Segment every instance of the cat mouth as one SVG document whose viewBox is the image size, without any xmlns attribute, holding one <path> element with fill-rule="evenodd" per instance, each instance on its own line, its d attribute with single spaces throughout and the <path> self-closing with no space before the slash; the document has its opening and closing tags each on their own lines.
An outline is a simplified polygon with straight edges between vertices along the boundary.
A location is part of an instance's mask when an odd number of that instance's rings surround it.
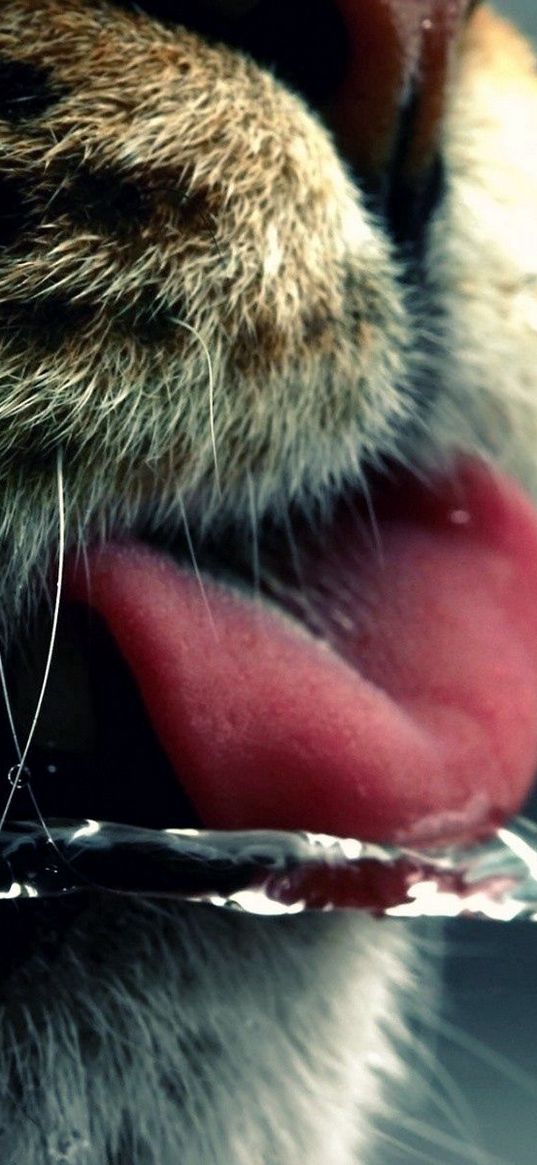
<svg viewBox="0 0 537 1165">
<path fill-rule="evenodd" d="M 340 499 L 319 524 L 296 518 L 292 532 L 273 525 L 259 532 L 254 564 L 233 535 L 202 549 L 197 574 L 176 546 L 161 547 L 138 538 L 112 541 L 67 561 L 66 618 L 77 624 L 77 636 L 59 642 L 57 663 L 30 764 L 34 791 L 45 816 L 86 816 L 158 826 L 193 826 L 221 830 L 298 830 L 427 847 L 478 839 L 521 808 L 537 766 L 537 514 L 518 486 L 476 460 L 465 460 L 427 485 L 401 473 L 372 493 L 370 509 L 357 495 Z M 96 752 L 84 707 L 89 691 L 101 744 Z M 14 671 L 14 691 L 29 691 L 21 664 Z"/>
<path fill-rule="evenodd" d="M 183 543 L 142 535 L 85 548 L 84 559 L 68 558 L 63 623 L 51 686 L 29 761 L 38 802 L 46 816 L 85 816 L 158 826 L 193 826 L 224 830 L 299 830 L 421 846 L 473 839 L 490 832 L 521 807 L 537 767 L 537 515 L 515 483 L 469 458 L 426 484 L 394 472 L 392 483 L 372 483 L 371 509 L 352 492 L 335 502 L 330 512 L 313 525 L 298 516 L 291 530 L 265 523 L 249 558 L 236 532 L 202 546 L 194 572 Z M 17 719 L 23 726 L 42 670 L 23 645 L 11 669 Z M 410 76 L 418 75 L 428 39 L 404 34 Z M 390 0 L 385 12 L 402 15 L 403 0 Z M 447 25 L 440 41 L 447 51 L 455 39 Z M 469 6 L 458 2 L 441 10 L 462 14 Z M 342 2 L 337 11 L 356 11 Z"/>
</svg>

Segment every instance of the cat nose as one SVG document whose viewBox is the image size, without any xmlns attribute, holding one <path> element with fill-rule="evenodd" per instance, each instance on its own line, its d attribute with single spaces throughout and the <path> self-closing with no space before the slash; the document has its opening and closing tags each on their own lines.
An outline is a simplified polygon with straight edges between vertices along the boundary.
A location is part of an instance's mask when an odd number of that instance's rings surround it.
<svg viewBox="0 0 537 1165">
<path fill-rule="evenodd" d="M 347 62 L 343 77 L 325 112 L 339 147 L 368 191 L 379 199 L 384 210 L 394 196 L 402 206 L 413 195 L 414 213 L 419 213 L 420 192 L 429 184 L 438 154 L 447 95 L 455 64 L 457 46 L 466 18 L 475 5 L 475 0 L 334 0 L 346 30 Z M 391 207 L 391 214 L 397 216 L 398 207 Z"/>
</svg>

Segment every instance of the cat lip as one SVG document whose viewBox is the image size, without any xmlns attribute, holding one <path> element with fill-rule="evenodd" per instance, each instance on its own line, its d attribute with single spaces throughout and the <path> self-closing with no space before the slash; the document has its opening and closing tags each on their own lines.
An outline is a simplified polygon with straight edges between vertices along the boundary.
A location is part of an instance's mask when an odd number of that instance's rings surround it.
<svg viewBox="0 0 537 1165">
<path fill-rule="evenodd" d="M 69 563 L 67 596 L 90 604 L 104 619 L 137 683 L 156 734 L 205 827 L 221 829 L 295 829 L 383 841 L 431 845 L 477 838 L 517 811 L 529 790 L 537 762 L 537 519 L 533 506 L 512 482 L 471 460 L 429 490 L 413 480 L 402 483 L 376 507 L 381 551 L 364 532 L 354 506 L 338 508 L 319 540 L 303 535 L 298 546 L 301 586 L 284 556 L 266 563 L 267 591 L 277 598 L 278 608 L 207 575 L 202 582 L 166 554 L 136 542 L 115 543 L 88 552 L 89 573 Z"/>
</svg>

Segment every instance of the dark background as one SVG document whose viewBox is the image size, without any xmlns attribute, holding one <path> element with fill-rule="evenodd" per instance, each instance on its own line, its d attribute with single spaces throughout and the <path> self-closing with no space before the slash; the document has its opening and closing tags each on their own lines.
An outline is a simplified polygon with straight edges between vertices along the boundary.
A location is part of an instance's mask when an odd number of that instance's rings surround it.
<svg viewBox="0 0 537 1165">
<path fill-rule="evenodd" d="M 394 1119 L 384 1121 L 377 1165 L 537 1165 L 537 924 L 471 923 L 462 920 L 448 924 L 447 935 L 436 922 L 420 925 L 418 939 L 431 949 L 429 967 L 443 965 L 444 988 L 441 1001 L 432 1006 L 427 997 L 428 981 L 433 979 L 432 969 L 423 971 L 423 995 L 413 1025 L 413 1046 L 405 1052 L 415 1092 L 419 1091 L 418 1079 L 424 1087 L 422 1097 L 416 1100 L 407 1092 L 393 1096 Z M 495 7 L 513 17 L 537 41 L 537 0 L 498 0 Z M 537 796 L 533 797 L 529 812 L 537 821 Z M 397 1114 L 403 1104 L 403 1118 Z"/>
</svg>

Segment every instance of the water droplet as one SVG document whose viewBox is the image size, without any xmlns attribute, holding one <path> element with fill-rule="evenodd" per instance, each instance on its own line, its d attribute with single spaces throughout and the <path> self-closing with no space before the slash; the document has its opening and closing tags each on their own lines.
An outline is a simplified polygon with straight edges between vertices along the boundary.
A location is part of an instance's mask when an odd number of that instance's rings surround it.
<svg viewBox="0 0 537 1165">
<path fill-rule="evenodd" d="M 18 790 L 26 788 L 30 782 L 31 774 L 29 768 L 25 766 L 21 769 L 20 764 L 14 764 L 9 770 L 7 775 L 9 783 L 12 787 L 15 786 Z"/>
</svg>

